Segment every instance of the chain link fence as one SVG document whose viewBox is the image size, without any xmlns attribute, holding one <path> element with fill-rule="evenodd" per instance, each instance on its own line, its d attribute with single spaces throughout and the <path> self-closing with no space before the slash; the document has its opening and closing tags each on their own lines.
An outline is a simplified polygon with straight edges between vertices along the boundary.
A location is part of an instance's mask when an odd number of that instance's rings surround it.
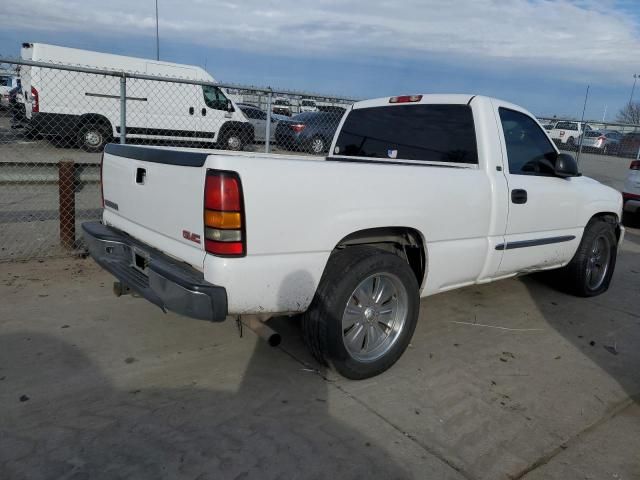
<svg viewBox="0 0 640 480">
<path fill-rule="evenodd" d="M 79 227 L 83 221 L 100 219 L 100 154 L 108 142 L 132 144 L 313 155 L 325 155 L 343 114 L 354 100 L 301 92 L 215 83 L 202 69 L 189 70 L 155 64 L 156 71 L 142 73 L 0 58 L 6 67 L 0 77 L 11 78 L 0 99 L 0 262 L 66 255 L 84 251 Z"/>
<path fill-rule="evenodd" d="M 0 262 L 66 255 L 84 251 L 80 234 L 80 223 L 101 217 L 99 170 L 101 153 L 106 143 L 117 142 L 141 145 L 153 145 L 312 155 L 325 155 L 344 112 L 354 100 L 301 92 L 217 83 L 201 68 L 147 62 L 144 73 L 0 58 L 0 108 Z M 560 149 L 637 159 L 640 154 L 640 126 L 597 122 L 580 122 L 570 119 L 540 119 Z"/>
<path fill-rule="evenodd" d="M 539 118 L 544 127 L 559 148 L 564 150 L 615 156 L 631 159 L 640 159 L 640 125 L 629 124 L 616 122 L 578 121 L 573 119 Z"/>
</svg>

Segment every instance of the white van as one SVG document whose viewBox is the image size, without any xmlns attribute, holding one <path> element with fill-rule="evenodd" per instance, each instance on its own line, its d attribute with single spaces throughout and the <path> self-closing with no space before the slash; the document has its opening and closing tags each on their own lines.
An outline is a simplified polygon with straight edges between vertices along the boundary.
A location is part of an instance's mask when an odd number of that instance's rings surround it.
<svg viewBox="0 0 640 480">
<path fill-rule="evenodd" d="M 0 107 L 4 109 L 9 108 L 9 92 L 17 86 L 17 82 L 18 78 L 14 72 L 2 70 L 0 72 Z"/>
<path fill-rule="evenodd" d="M 214 142 L 227 149 L 240 150 L 247 144 L 253 143 L 253 128 L 239 108 L 217 87 L 126 78 L 126 138 L 146 141 L 197 142 Z M 120 134 L 120 79 L 116 77 L 37 67 L 23 67 L 20 71 L 28 128 L 32 134 L 71 140 L 87 151 L 102 151 L 104 145 Z M 164 77 L 174 77 L 211 82 L 215 81 L 207 72 L 198 67 L 36 43 L 24 43 L 20 55 L 26 60 L 121 71 Z"/>
</svg>

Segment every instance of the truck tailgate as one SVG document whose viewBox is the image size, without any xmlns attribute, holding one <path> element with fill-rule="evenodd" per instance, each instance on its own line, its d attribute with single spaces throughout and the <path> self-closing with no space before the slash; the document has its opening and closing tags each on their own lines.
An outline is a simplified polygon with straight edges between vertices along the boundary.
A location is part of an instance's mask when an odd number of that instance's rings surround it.
<svg viewBox="0 0 640 480">
<path fill-rule="evenodd" d="M 162 148 L 109 144 L 105 150 L 102 169 L 104 208 L 103 222 L 125 231 L 139 240 L 201 270 L 205 254 L 203 247 L 204 238 L 203 211 L 206 152 L 177 150 Z"/>
</svg>

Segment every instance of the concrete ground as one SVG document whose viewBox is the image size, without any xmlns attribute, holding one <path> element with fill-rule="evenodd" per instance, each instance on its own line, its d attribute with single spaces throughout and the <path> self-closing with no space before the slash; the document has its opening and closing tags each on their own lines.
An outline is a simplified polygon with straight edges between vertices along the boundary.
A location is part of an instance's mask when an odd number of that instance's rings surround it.
<svg viewBox="0 0 640 480">
<path fill-rule="evenodd" d="M 371 380 L 349 382 L 318 366 L 305 351 L 296 319 L 276 319 L 270 323 L 285 336 L 281 348 L 271 349 L 246 329 L 241 339 L 234 323 L 211 324 L 163 313 L 144 300 L 129 297 L 115 298 L 111 292 L 112 279 L 89 260 L 60 259 L 0 266 L 0 479 L 247 479 L 370 478 L 393 479 L 640 479 L 640 301 L 640 230 L 629 230 L 610 292 L 593 299 L 578 299 L 559 293 L 532 276 L 445 293 L 423 300 L 419 324 L 410 348 L 391 370 Z"/>
</svg>

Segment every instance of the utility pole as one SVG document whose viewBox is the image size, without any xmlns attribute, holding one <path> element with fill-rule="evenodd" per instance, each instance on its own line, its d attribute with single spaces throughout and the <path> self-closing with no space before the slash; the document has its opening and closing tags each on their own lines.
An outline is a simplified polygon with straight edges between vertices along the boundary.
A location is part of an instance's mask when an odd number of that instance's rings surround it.
<svg viewBox="0 0 640 480">
<path fill-rule="evenodd" d="M 160 57 L 159 54 L 159 31 L 158 10 L 158 0 L 155 0 L 155 4 L 156 24 L 156 58 L 159 62 Z"/>
<path fill-rule="evenodd" d="M 634 81 L 633 84 L 631 92 L 630 100 L 629 101 L 629 105 L 631 105 L 633 100 L 634 92 L 636 84 L 637 79 L 640 78 L 640 75 L 638 74 L 633 74 Z"/>
<path fill-rule="evenodd" d="M 586 90 L 585 97 L 582 114 L 581 121 L 581 126 L 582 132 L 580 136 L 579 146 L 576 161 L 579 165 L 580 154 L 581 156 L 584 136 L 586 132 L 584 121 L 585 112 L 589 94 L 590 85 L 588 85 Z"/>
</svg>

